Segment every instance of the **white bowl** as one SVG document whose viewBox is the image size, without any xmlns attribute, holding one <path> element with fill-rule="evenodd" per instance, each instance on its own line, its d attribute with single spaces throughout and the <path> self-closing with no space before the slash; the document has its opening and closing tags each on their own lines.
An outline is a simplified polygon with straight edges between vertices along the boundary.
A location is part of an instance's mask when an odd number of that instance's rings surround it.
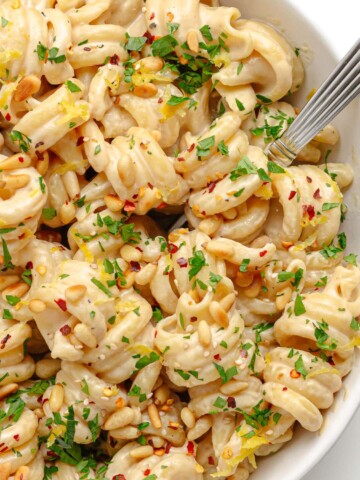
<svg viewBox="0 0 360 480">
<path fill-rule="evenodd" d="M 224 0 L 220 4 L 238 7 L 245 18 L 254 18 L 270 22 L 283 32 L 293 45 L 308 50 L 305 55 L 306 80 L 300 92 L 295 98 L 297 106 L 303 106 L 308 91 L 319 86 L 340 58 L 347 52 L 358 37 L 358 22 L 360 11 L 360 2 L 345 0 L 341 3 L 326 0 Z M 297 427 L 293 440 L 276 454 L 258 462 L 258 470 L 251 476 L 251 480 L 299 480 L 314 467 L 334 444 L 350 421 L 360 403 L 360 354 L 357 352 L 354 368 L 344 381 L 343 389 L 337 394 L 335 403 L 330 410 L 325 413 L 324 426 L 319 434 L 312 434 Z M 350 105 L 334 122 L 342 136 L 339 145 L 333 149 L 330 160 L 351 163 L 356 171 L 360 170 L 360 109 L 358 100 Z M 358 242 L 360 235 L 360 198 L 357 192 L 360 192 L 360 171 L 352 186 L 345 196 L 345 200 L 349 207 L 346 221 L 343 226 L 348 238 L 348 252 L 360 253 Z"/>
</svg>

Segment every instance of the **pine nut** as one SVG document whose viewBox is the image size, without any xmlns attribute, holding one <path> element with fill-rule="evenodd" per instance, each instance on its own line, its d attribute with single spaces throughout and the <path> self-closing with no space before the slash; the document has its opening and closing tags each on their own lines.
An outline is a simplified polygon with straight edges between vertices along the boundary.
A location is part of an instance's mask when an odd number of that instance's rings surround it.
<svg viewBox="0 0 360 480">
<path fill-rule="evenodd" d="M 145 98 L 150 98 L 156 95 L 158 91 L 158 89 L 155 84 L 149 83 L 144 83 L 143 85 L 137 86 L 134 87 L 133 94 L 138 97 Z"/>
<path fill-rule="evenodd" d="M 152 404 L 149 405 L 147 409 L 150 420 L 154 428 L 158 429 L 162 427 L 162 423 L 156 405 L 152 403 Z"/>
<path fill-rule="evenodd" d="M 20 278 L 16 275 L 8 275 L 4 276 L 0 276 L 0 291 L 2 291 L 9 286 L 17 282 Z M 3 259 L 1 264 L 3 264 L 4 260 Z"/>
<path fill-rule="evenodd" d="M 236 296 L 234 292 L 233 292 L 231 293 L 230 293 L 224 297 L 219 301 L 220 306 L 227 312 L 228 312 L 234 303 L 236 298 Z"/>
<path fill-rule="evenodd" d="M 79 196 L 80 196 L 80 189 L 78 177 L 74 171 L 68 171 L 62 175 L 62 181 L 70 199 L 73 199 Z"/>
<path fill-rule="evenodd" d="M 52 412 L 59 412 L 63 404 L 64 400 L 64 389 L 62 385 L 58 384 L 54 385 L 50 394 L 49 401 L 49 405 Z"/>
<path fill-rule="evenodd" d="M 1 199 L 5 201 L 5 200 L 9 200 L 14 194 L 15 196 L 15 190 L 12 189 L 0 188 L 0 195 Z M 5 183 L 0 181 L 1 186 L 2 185 L 5 185 Z"/>
<path fill-rule="evenodd" d="M 37 417 L 39 419 L 43 418 L 45 415 L 45 414 L 42 408 L 36 408 L 35 410 L 34 408 L 34 413 Z"/>
<path fill-rule="evenodd" d="M 170 389 L 167 385 L 163 384 L 163 385 L 158 388 L 158 389 L 154 391 L 154 401 L 155 405 L 159 406 L 160 405 L 164 405 L 169 398 L 171 393 Z"/>
<path fill-rule="evenodd" d="M 246 287 L 243 291 L 246 297 L 251 298 L 256 298 L 259 294 L 261 290 L 261 280 L 258 278 L 254 278 L 253 282 L 252 283 L 249 287 Z"/>
<path fill-rule="evenodd" d="M 27 293 L 30 288 L 30 286 L 24 282 L 19 282 L 17 283 L 12 285 L 8 287 L 4 290 L 2 292 L 2 296 L 5 302 L 6 300 L 6 296 L 16 296 L 20 298 Z"/>
<path fill-rule="evenodd" d="M 151 57 L 145 57 L 135 64 L 135 70 L 141 69 L 142 71 L 149 72 L 159 72 L 163 67 L 163 61 L 161 58 L 157 57 L 149 56 Z"/>
<path fill-rule="evenodd" d="M 181 418 L 187 428 L 191 429 L 195 426 L 196 420 L 194 413 L 187 407 L 184 407 L 181 411 Z"/>
<path fill-rule="evenodd" d="M 163 447 L 165 443 L 165 441 L 162 437 L 156 436 L 149 436 L 148 438 L 148 442 L 155 448 L 157 449 Z"/>
<path fill-rule="evenodd" d="M 198 53 L 199 49 L 199 43 L 197 35 L 198 34 L 194 31 L 190 31 L 187 36 L 187 43 L 189 47 L 189 49 L 193 52 Z"/>
<path fill-rule="evenodd" d="M 241 391 L 245 390 L 248 386 L 248 382 L 242 382 L 235 380 L 230 380 L 230 381 L 220 387 L 220 392 L 224 394 L 225 395 L 229 396 Z"/>
<path fill-rule="evenodd" d="M 117 195 L 111 194 L 105 196 L 104 200 L 106 205 L 109 210 L 113 212 L 117 212 L 121 211 L 124 206 L 124 203 Z"/>
<path fill-rule="evenodd" d="M 66 225 L 67 224 L 74 220 L 76 213 L 76 209 L 75 205 L 71 202 L 66 202 L 61 206 L 59 214 L 62 223 Z"/>
<path fill-rule="evenodd" d="M 218 302 L 214 301 L 212 301 L 209 306 L 209 312 L 211 316 L 216 323 L 222 327 L 227 328 L 229 324 L 229 320 L 226 311 L 222 308 Z"/>
<path fill-rule="evenodd" d="M 132 426 L 127 426 L 122 428 L 111 430 L 111 437 L 115 438 L 115 439 L 119 440 L 123 439 L 124 440 L 129 440 L 137 438 L 139 436 L 137 428 Z"/>
<path fill-rule="evenodd" d="M 83 285 L 77 284 L 79 285 L 74 285 L 70 287 L 68 287 L 65 291 L 65 298 L 70 302 L 76 303 L 84 297 L 87 291 L 87 287 Z"/>
<path fill-rule="evenodd" d="M 212 426 L 212 419 L 210 415 L 204 415 L 204 416 L 198 419 L 195 424 L 194 427 L 189 430 L 187 434 L 187 438 L 190 442 L 191 441 L 198 439 L 208 431 L 209 431 Z"/>
<path fill-rule="evenodd" d="M 38 377 L 42 379 L 48 379 L 56 375 L 56 373 L 60 370 L 61 366 L 61 361 L 58 359 L 47 358 L 43 358 L 36 363 L 35 372 Z"/>
<path fill-rule="evenodd" d="M 41 80 L 34 75 L 28 75 L 21 79 L 15 90 L 13 99 L 14 98 L 15 102 L 21 102 L 25 100 L 32 95 L 38 92 L 40 88 L 41 84 Z"/>
<path fill-rule="evenodd" d="M 143 459 L 153 455 L 154 451 L 153 447 L 149 445 L 145 445 L 147 446 L 142 446 L 134 449 L 130 451 L 130 456 L 135 459 Z"/>
<path fill-rule="evenodd" d="M 123 155 L 117 166 L 118 173 L 121 180 L 125 187 L 129 188 L 133 186 L 135 182 L 136 178 L 136 170 L 134 167 L 131 157 L 128 155 Z"/>
<path fill-rule="evenodd" d="M 47 173 L 49 166 L 49 156 L 47 152 L 45 152 L 41 155 L 43 155 L 43 158 L 38 160 L 36 163 L 36 170 L 43 176 Z"/>
<path fill-rule="evenodd" d="M 222 216 L 226 219 L 229 220 L 233 220 L 237 217 L 238 213 L 236 208 L 232 208 L 226 211 L 222 212 Z"/>
<path fill-rule="evenodd" d="M 95 348 L 97 344 L 97 340 L 95 336 L 91 331 L 90 327 L 89 326 L 82 323 L 78 323 L 74 328 L 74 334 L 79 341 L 85 345 L 90 348 Z"/>
<path fill-rule="evenodd" d="M 0 170 L 14 170 L 20 168 L 26 168 L 30 166 L 31 164 L 31 159 L 28 155 L 20 153 L 11 156 L 6 159 L 0 163 Z"/>
<path fill-rule="evenodd" d="M 29 302 L 29 310 L 33 313 L 40 313 L 46 310 L 46 305 L 42 300 L 36 299 L 34 299 Z"/>
<path fill-rule="evenodd" d="M 275 299 L 276 308 L 280 311 L 284 310 L 284 309 L 289 302 L 291 298 L 292 294 L 292 289 L 289 287 L 287 287 L 281 291 L 277 293 L 276 300 Z"/>
<path fill-rule="evenodd" d="M 139 262 L 142 258 L 142 252 L 138 250 L 134 247 L 126 244 L 120 250 L 120 254 L 123 259 L 128 263 L 132 261 Z"/>
<path fill-rule="evenodd" d="M 207 347 L 211 344 L 212 338 L 212 336 L 210 328 L 208 324 L 205 320 L 201 320 L 198 325 L 198 335 L 200 343 L 203 347 Z"/>
<path fill-rule="evenodd" d="M 136 274 L 135 279 L 135 283 L 142 286 L 142 285 L 146 285 L 151 282 L 151 281 L 155 274 L 157 269 L 157 266 L 153 264 L 149 263 L 138 272 Z"/>
<path fill-rule="evenodd" d="M 10 475 L 11 469 L 11 464 L 7 462 L 6 463 L 0 464 L 0 480 L 8 480 Z"/>
<path fill-rule="evenodd" d="M 243 288 L 246 287 L 250 286 L 252 284 L 254 277 L 254 275 L 250 272 L 240 272 L 238 271 L 236 275 L 235 280 L 236 285 Z"/>
<path fill-rule="evenodd" d="M 4 188 L 5 187 L 10 189 L 14 189 L 16 190 L 24 187 L 28 184 L 30 180 L 30 176 L 25 174 L 22 174 L 18 175 L 2 175 L 1 180 L 5 182 Z"/>
<path fill-rule="evenodd" d="M 5 398 L 18 390 L 19 386 L 19 385 L 15 383 L 11 383 L 7 385 L 5 385 L 0 387 L 0 400 L 4 399 Z"/>
<path fill-rule="evenodd" d="M 28 466 L 21 466 L 21 467 L 17 469 L 14 479 L 15 480 L 29 480 L 30 478 L 30 470 Z"/>
<path fill-rule="evenodd" d="M 115 430 L 126 426 L 133 422 L 135 415 L 134 411 L 129 407 L 125 407 L 120 410 L 118 410 L 111 414 L 106 421 L 103 427 L 104 430 Z"/>
</svg>

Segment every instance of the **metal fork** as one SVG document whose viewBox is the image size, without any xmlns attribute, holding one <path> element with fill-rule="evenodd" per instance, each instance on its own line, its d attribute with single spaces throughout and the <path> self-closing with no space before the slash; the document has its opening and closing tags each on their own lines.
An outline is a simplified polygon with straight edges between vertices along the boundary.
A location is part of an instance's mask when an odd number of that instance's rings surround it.
<svg viewBox="0 0 360 480">
<path fill-rule="evenodd" d="M 267 146 L 265 152 L 268 156 L 269 160 L 275 161 L 285 167 L 289 166 L 304 146 L 310 141 L 360 93 L 360 39 L 359 39 L 321 86 L 282 136 Z"/>
</svg>

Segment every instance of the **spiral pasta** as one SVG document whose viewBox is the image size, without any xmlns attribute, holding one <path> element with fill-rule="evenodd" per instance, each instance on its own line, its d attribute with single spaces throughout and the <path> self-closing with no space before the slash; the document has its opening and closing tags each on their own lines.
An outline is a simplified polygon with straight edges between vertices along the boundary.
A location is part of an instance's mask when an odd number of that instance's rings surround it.
<svg viewBox="0 0 360 480">
<path fill-rule="evenodd" d="M 273 26 L 241 17 L 239 9 L 223 6 L 216 0 L 122 0 L 5 0 L 0 3 L 0 478 L 6 480 L 210 480 L 214 478 L 248 480 L 256 468 L 256 458 L 274 454 L 293 438 L 297 423 L 311 432 L 321 429 L 324 411 L 331 406 L 353 364 L 355 347 L 359 346 L 360 278 L 356 254 L 346 254 L 347 236 L 338 230 L 347 215 L 342 193 L 354 180 L 352 166 L 323 159 L 323 147 L 337 144 L 340 134 L 329 124 L 298 155 L 297 164 L 285 169 L 268 159 L 264 149 L 290 126 L 300 109 L 287 102 L 302 83 L 304 72 L 300 55 Z"/>
</svg>

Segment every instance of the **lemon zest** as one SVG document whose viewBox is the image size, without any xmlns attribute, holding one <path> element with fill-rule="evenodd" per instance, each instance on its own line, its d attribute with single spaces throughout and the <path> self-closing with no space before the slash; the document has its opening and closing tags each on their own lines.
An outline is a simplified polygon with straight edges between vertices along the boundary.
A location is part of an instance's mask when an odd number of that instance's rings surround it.
<svg viewBox="0 0 360 480">
<path fill-rule="evenodd" d="M 328 368 L 324 367 L 315 371 L 313 371 L 307 374 L 307 379 L 318 375 L 327 374 L 335 374 L 341 376 L 341 374 L 338 369 L 332 368 Z"/>
<path fill-rule="evenodd" d="M 7 72 L 6 71 L 7 64 L 13 60 L 15 60 L 21 57 L 21 52 L 17 50 L 12 50 L 8 49 L 10 50 L 5 50 L 1 52 L 0 53 L 0 77 L 6 77 Z"/>
</svg>

